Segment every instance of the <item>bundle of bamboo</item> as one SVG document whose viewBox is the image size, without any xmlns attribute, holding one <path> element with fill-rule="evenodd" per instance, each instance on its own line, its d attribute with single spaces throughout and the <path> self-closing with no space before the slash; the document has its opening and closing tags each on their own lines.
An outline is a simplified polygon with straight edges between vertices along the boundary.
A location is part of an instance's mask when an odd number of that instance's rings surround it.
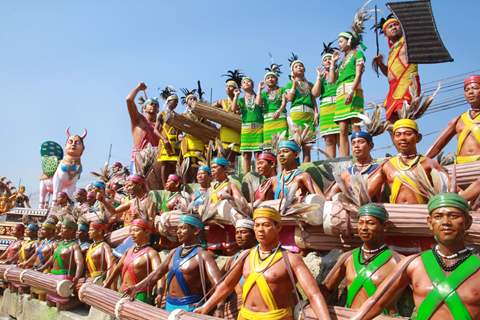
<svg viewBox="0 0 480 320">
<path fill-rule="evenodd" d="M 220 125 L 228 127 L 236 131 L 241 132 L 241 119 L 240 115 L 230 112 L 225 111 L 219 108 L 216 108 L 206 103 L 202 102 L 197 102 L 192 111 L 192 112 L 198 116 L 220 124 Z"/>
<path fill-rule="evenodd" d="M 167 113 L 166 120 L 167 124 L 182 132 L 192 135 L 201 139 L 204 143 L 208 144 L 210 140 L 215 141 L 216 138 L 219 137 L 219 129 L 211 125 L 208 125 L 199 121 L 196 121 L 184 115 L 176 113 L 172 111 Z"/>
<path fill-rule="evenodd" d="M 67 280 L 60 280 L 53 277 L 49 274 L 39 272 L 31 270 L 23 270 L 20 278 L 21 282 L 35 288 L 37 288 L 50 293 L 55 293 L 61 297 L 66 298 L 70 297 L 73 293 L 73 286 L 71 281 Z"/>
<path fill-rule="evenodd" d="M 463 164 L 449 165 L 445 167 L 447 169 L 449 176 L 453 176 L 452 175 L 454 165 L 456 168 L 456 180 L 458 185 L 464 187 L 469 185 L 479 179 L 480 179 L 480 161 L 474 161 L 476 162 L 465 163 Z"/>
</svg>

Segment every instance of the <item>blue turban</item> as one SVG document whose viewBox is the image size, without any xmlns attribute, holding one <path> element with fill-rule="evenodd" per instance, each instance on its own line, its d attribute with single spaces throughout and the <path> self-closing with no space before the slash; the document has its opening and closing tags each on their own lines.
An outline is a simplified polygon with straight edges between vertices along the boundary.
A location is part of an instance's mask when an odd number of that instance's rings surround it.
<svg viewBox="0 0 480 320">
<path fill-rule="evenodd" d="M 351 135 L 351 141 L 356 138 L 362 138 L 366 140 L 370 143 L 374 143 L 373 142 L 372 136 L 368 133 L 364 131 L 359 131 L 357 132 L 353 132 Z"/>
<path fill-rule="evenodd" d="M 97 180 L 99 181 L 94 181 L 93 184 L 94 187 L 101 189 L 105 189 L 106 186 L 104 182 L 102 181 L 101 181 Z"/>
<path fill-rule="evenodd" d="M 301 149 L 299 145 L 295 142 L 291 140 L 284 140 L 280 142 L 278 147 L 279 149 L 283 148 L 287 148 L 297 153 L 300 153 L 301 151 Z"/>
<path fill-rule="evenodd" d="M 28 230 L 35 232 L 39 230 L 39 226 L 35 223 L 30 223 L 27 227 Z"/>
<path fill-rule="evenodd" d="M 150 104 L 157 104 L 155 105 L 159 106 L 159 102 L 157 97 L 153 97 L 148 99 L 144 102 L 143 106 L 146 106 Z"/>
<path fill-rule="evenodd" d="M 79 231 L 88 232 L 89 230 L 89 225 L 87 224 L 82 223 L 78 225 L 78 229 Z"/>
<path fill-rule="evenodd" d="M 215 157 L 212 161 L 212 163 L 219 165 L 223 167 L 227 167 L 230 163 L 228 160 L 222 157 Z"/>
<path fill-rule="evenodd" d="M 199 171 L 204 171 L 208 173 L 209 174 L 211 174 L 211 170 L 209 166 L 203 165 L 204 166 L 200 166 L 198 170 Z"/>
<path fill-rule="evenodd" d="M 204 225 L 202 221 L 197 216 L 184 214 L 180 216 L 180 221 L 183 223 L 188 224 L 192 226 L 203 230 L 204 229 Z"/>
</svg>

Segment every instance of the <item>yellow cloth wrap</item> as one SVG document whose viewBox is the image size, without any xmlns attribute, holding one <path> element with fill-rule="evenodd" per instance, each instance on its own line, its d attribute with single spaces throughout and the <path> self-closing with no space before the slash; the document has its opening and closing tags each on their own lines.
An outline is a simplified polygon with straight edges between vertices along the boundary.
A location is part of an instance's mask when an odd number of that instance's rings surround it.
<svg viewBox="0 0 480 320">
<path fill-rule="evenodd" d="M 418 126 L 415 120 L 409 119 L 398 119 L 394 124 L 393 128 L 393 132 L 400 128 L 409 128 L 414 130 L 418 132 L 419 131 Z"/>
<path fill-rule="evenodd" d="M 389 202 L 393 204 L 396 203 L 402 184 L 408 184 L 407 188 L 415 191 L 415 196 L 418 204 L 423 204 L 427 203 L 427 199 L 426 199 L 420 194 L 418 186 L 416 182 L 415 182 L 402 171 L 411 170 L 411 165 L 404 167 L 401 165 L 399 156 L 395 156 L 389 160 L 389 163 L 397 170 L 397 174 L 394 178 L 391 188 L 391 192 Z M 418 164 L 422 161 L 423 156 L 419 161 Z"/>
<path fill-rule="evenodd" d="M 22 243 L 21 247 L 19 251 L 19 256 L 18 263 L 20 263 L 25 262 L 27 257 L 26 256 L 26 248 L 30 246 L 36 240 L 24 240 Z"/>
<path fill-rule="evenodd" d="M 458 136 L 457 149 L 457 158 L 456 163 L 466 163 L 476 161 L 480 159 L 480 155 L 471 155 L 465 156 L 459 155 L 466 139 L 470 133 L 474 138 L 479 145 L 480 143 L 480 115 L 478 115 L 472 120 L 468 112 L 466 112 L 461 115 L 460 120 L 463 122 L 464 126 L 462 130 Z"/>
<path fill-rule="evenodd" d="M 210 197 L 210 201 L 213 205 L 214 204 L 220 201 L 219 197 L 218 196 L 219 191 L 220 191 L 225 187 L 226 187 L 229 182 L 229 180 L 227 180 L 214 187 L 213 185 L 212 188 Z"/>
<path fill-rule="evenodd" d="M 102 271 L 98 271 L 93 260 L 93 255 L 96 250 L 104 243 L 102 242 L 99 243 L 95 245 L 92 245 L 88 248 L 85 259 L 90 277 L 95 277 L 103 273 Z"/>
<path fill-rule="evenodd" d="M 291 309 L 284 308 L 266 312 L 257 312 L 251 311 L 245 308 L 246 307 L 241 307 L 239 314 L 237 319 L 242 320 L 279 320 L 284 319 L 287 317 L 291 317 L 292 315 Z"/>
<path fill-rule="evenodd" d="M 160 138 L 158 149 L 159 148 L 157 159 L 157 161 L 178 161 L 178 155 L 176 149 L 175 151 L 175 146 L 178 140 L 178 136 L 176 130 L 172 127 L 165 123 L 164 123 L 162 127 L 162 133 L 165 138 L 169 141 L 171 150 L 167 150 L 171 152 L 170 155 L 167 151 L 166 146 Z M 163 113 L 163 114 L 165 118 L 165 113 Z"/>
<path fill-rule="evenodd" d="M 232 151 L 239 153 L 240 151 L 240 144 L 241 136 L 240 132 L 225 126 L 221 126 L 219 136 L 220 134 L 220 139 L 224 148 L 228 148 L 231 143 L 235 143 L 234 144 Z M 222 109 L 225 111 L 234 113 L 232 108 L 231 103 L 228 98 L 221 101 Z M 228 86 L 228 81 L 227 84 Z"/>
<path fill-rule="evenodd" d="M 242 300 L 245 303 L 249 293 L 253 286 L 257 286 L 262 298 L 270 311 L 264 312 L 254 312 L 247 309 L 243 306 L 241 308 L 238 319 L 263 319 L 268 320 L 277 319 L 279 320 L 291 315 L 291 310 L 288 308 L 283 308 L 279 309 L 272 292 L 263 274 L 265 268 L 273 265 L 281 259 L 283 254 L 281 250 L 277 251 L 276 253 L 265 260 L 261 261 L 258 255 L 258 251 L 255 249 L 251 249 L 249 254 L 250 272 L 243 285 Z M 264 270 L 258 273 L 257 270 Z"/>
<path fill-rule="evenodd" d="M 187 133 L 181 143 L 180 147 L 183 158 L 193 157 L 194 158 L 199 158 L 199 154 L 197 153 L 203 154 L 205 145 L 204 145 L 203 141 Z"/>
<path fill-rule="evenodd" d="M 260 207 L 256 209 L 255 210 L 253 214 L 253 220 L 264 217 L 264 218 L 268 218 L 278 223 L 282 222 L 281 221 L 281 217 L 279 212 L 273 208 L 269 207 Z"/>
</svg>

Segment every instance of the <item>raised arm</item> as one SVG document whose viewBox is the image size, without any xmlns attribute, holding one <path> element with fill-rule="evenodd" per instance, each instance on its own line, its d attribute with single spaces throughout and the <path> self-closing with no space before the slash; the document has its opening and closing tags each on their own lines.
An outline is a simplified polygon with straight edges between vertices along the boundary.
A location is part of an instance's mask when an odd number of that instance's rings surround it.
<svg viewBox="0 0 480 320">
<path fill-rule="evenodd" d="M 258 94 L 255 99 L 255 103 L 259 106 L 263 106 L 264 104 L 262 96 L 262 92 L 264 88 L 265 84 L 262 80 L 258 85 Z"/>
<path fill-rule="evenodd" d="M 327 78 L 327 81 L 330 83 L 335 83 L 337 80 L 337 75 L 335 65 L 339 58 L 340 57 L 338 52 L 334 52 L 336 53 L 333 53 L 329 70 Z"/>
<path fill-rule="evenodd" d="M 303 260 L 299 255 L 288 253 L 288 258 L 291 265 L 292 266 L 292 270 L 296 277 L 298 282 L 303 289 L 318 319 L 330 319 L 328 307 L 315 279 L 312 275 L 310 271 L 305 264 Z"/>
<path fill-rule="evenodd" d="M 321 91 L 322 88 L 321 83 L 321 78 L 322 72 L 320 67 L 318 67 L 316 68 L 317 76 L 316 81 L 313 87 L 312 88 L 311 93 L 314 97 L 318 97 L 321 96 L 322 92 Z"/>
<path fill-rule="evenodd" d="M 240 112 L 240 108 L 238 104 L 238 99 L 240 94 L 240 90 L 239 89 L 235 89 L 234 92 L 234 97 L 232 103 L 232 109 L 234 113 L 238 113 Z"/>
<path fill-rule="evenodd" d="M 438 155 L 442 150 L 455 135 L 456 133 L 456 125 L 460 117 L 459 116 L 454 119 L 450 121 L 446 127 L 435 141 L 431 147 L 430 147 L 425 155 L 427 157 L 432 158 Z"/>
<path fill-rule="evenodd" d="M 297 84 L 293 75 L 293 72 L 291 75 L 291 81 L 292 85 L 291 88 L 286 90 L 285 93 L 287 94 L 285 94 L 287 101 L 291 102 L 292 101 L 295 99 L 296 87 Z"/>
<path fill-rule="evenodd" d="M 137 107 L 135 103 L 135 99 L 139 91 L 147 90 L 145 89 L 147 88 L 145 84 L 146 83 L 140 82 L 129 94 L 126 98 L 127 107 L 129 114 L 132 128 L 138 125 L 140 120 L 140 114 Z"/>
</svg>

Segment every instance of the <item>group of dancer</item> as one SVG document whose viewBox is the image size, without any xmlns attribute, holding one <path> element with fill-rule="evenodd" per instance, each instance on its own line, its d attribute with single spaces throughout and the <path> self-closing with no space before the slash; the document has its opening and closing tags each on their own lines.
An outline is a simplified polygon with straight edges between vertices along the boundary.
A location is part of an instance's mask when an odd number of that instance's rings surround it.
<svg viewBox="0 0 480 320">
<path fill-rule="evenodd" d="M 465 99 L 471 108 L 452 121 L 424 156 L 416 148 L 422 137 L 416 118 L 418 109 L 401 115 L 398 111 L 419 102 L 420 88 L 417 66 L 409 63 L 400 21 L 391 15 L 377 26 L 386 36 L 390 50 L 386 65 L 381 54 L 373 62 L 389 80 L 389 91 L 384 103 L 388 124 L 362 130 L 364 100 L 361 81 L 366 64 L 361 35 L 366 14 L 359 12 L 351 30 L 338 35 L 338 49 L 326 44 L 315 84 L 305 80 L 305 64 L 294 55 L 290 61 L 290 81 L 283 87 L 279 87 L 280 65 L 272 64 L 254 92 L 254 81 L 237 70 L 229 72 L 225 88 L 227 97 L 211 105 L 241 116 L 241 132 L 226 126 L 219 127 L 216 158 L 201 137 L 178 131 L 168 120 L 180 99 L 169 86 L 162 93 L 166 109 L 160 113 L 158 99 L 144 96 L 140 112 L 135 101 L 148 87 L 140 82 L 126 98 L 134 145 L 131 172 L 118 162 L 95 175 L 100 179 L 71 195 L 71 187 L 55 194 L 48 218 L 40 225 L 32 221 L 16 224 L 13 234 L 16 239 L 0 257 L 0 262 L 40 271 L 61 279 L 69 279 L 78 289 L 84 282 L 92 282 L 127 294 L 140 301 L 173 311 L 179 310 L 239 319 L 293 319 L 295 304 L 300 304 L 299 312 L 322 319 L 331 319 L 328 303 L 332 301 L 357 311 L 354 319 L 372 319 L 380 314 L 398 316 L 398 298 L 410 288 L 412 292 L 416 319 L 480 319 L 480 260 L 477 252 L 465 244 L 466 233 L 474 222 L 470 213 L 480 193 L 480 180 L 461 188 L 434 158 L 454 136 L 458 137 L 457 164 L 472 162 L 480 159 L 480 76 L 470 76 L 464 80 Z M 342 254 L 324 280 L 317 282 L 300 255 L 282 247 L 282 226 L 288 209 L 304 202 L 308 195 L 317 195 L 326 199 L 350 199 L 354 195 L 366 201 L 356 204 L 357 233 L 362 246 Z M 432 249 L 405 257 L 388 246 L 385 239 L 390 217 L 382 203 L 427 206 Z M 328 188 L 300 167 L 300 158 L 309 163 L 312 140 L 316 139 L 317 126 L 325 142 L 327 155 L 331 157 L 353 155 L 352 165 L 339 174 Z M 231 202 L 235 242 L 221 247 L 229 256 L 225 265 L 217 264 L 215 248 L 207 240 L 229 230 L 221 231 L 208 221 L 218 213 L 221 201 Z M 66 152 L 72 162 L 60 164 L 60 170 L 74 176 L 70 169 L 81 172 L 84 132 L 82 136 L 68 134 Z M 387 128 L 399 154 L 377 163 L 371 155 L 375 134 L 383 133 Z M 243 157 L 243 174 L 251 171 L 253 154 L 260 184 L 246 192 L 230 173 L 238 155 Z M 185 113 L 196 121 L 215 127 L 209 120 L 199 117 L 194 110 L 204 94 L 200 89 L 184 91 Z M 68 307 L 79 303 L 75 297 L 67 298 L 31 287 L 31 293 L 53 304 Z M 128 237 L 118 247 L 111 244 L 112 233 L 122 228 L 128 228 Z M 157 165 L 161 190 L 151 189 L 148 176 Z M 174 224 L 161 222 L 173 212 L 178 216 L 174 237 L 164 231 Z M 144 153 L 152 147 L 157 147 L 153 164 Z M 343 300 L 338 298 L 342 282 L 346 290 Z M 275 208 L 263 202 L 279 200 Z M 188 164 L 179 171 L 185 158 Z M 310 307 L 301 302 L 307 299 Z"/>
</svg>

